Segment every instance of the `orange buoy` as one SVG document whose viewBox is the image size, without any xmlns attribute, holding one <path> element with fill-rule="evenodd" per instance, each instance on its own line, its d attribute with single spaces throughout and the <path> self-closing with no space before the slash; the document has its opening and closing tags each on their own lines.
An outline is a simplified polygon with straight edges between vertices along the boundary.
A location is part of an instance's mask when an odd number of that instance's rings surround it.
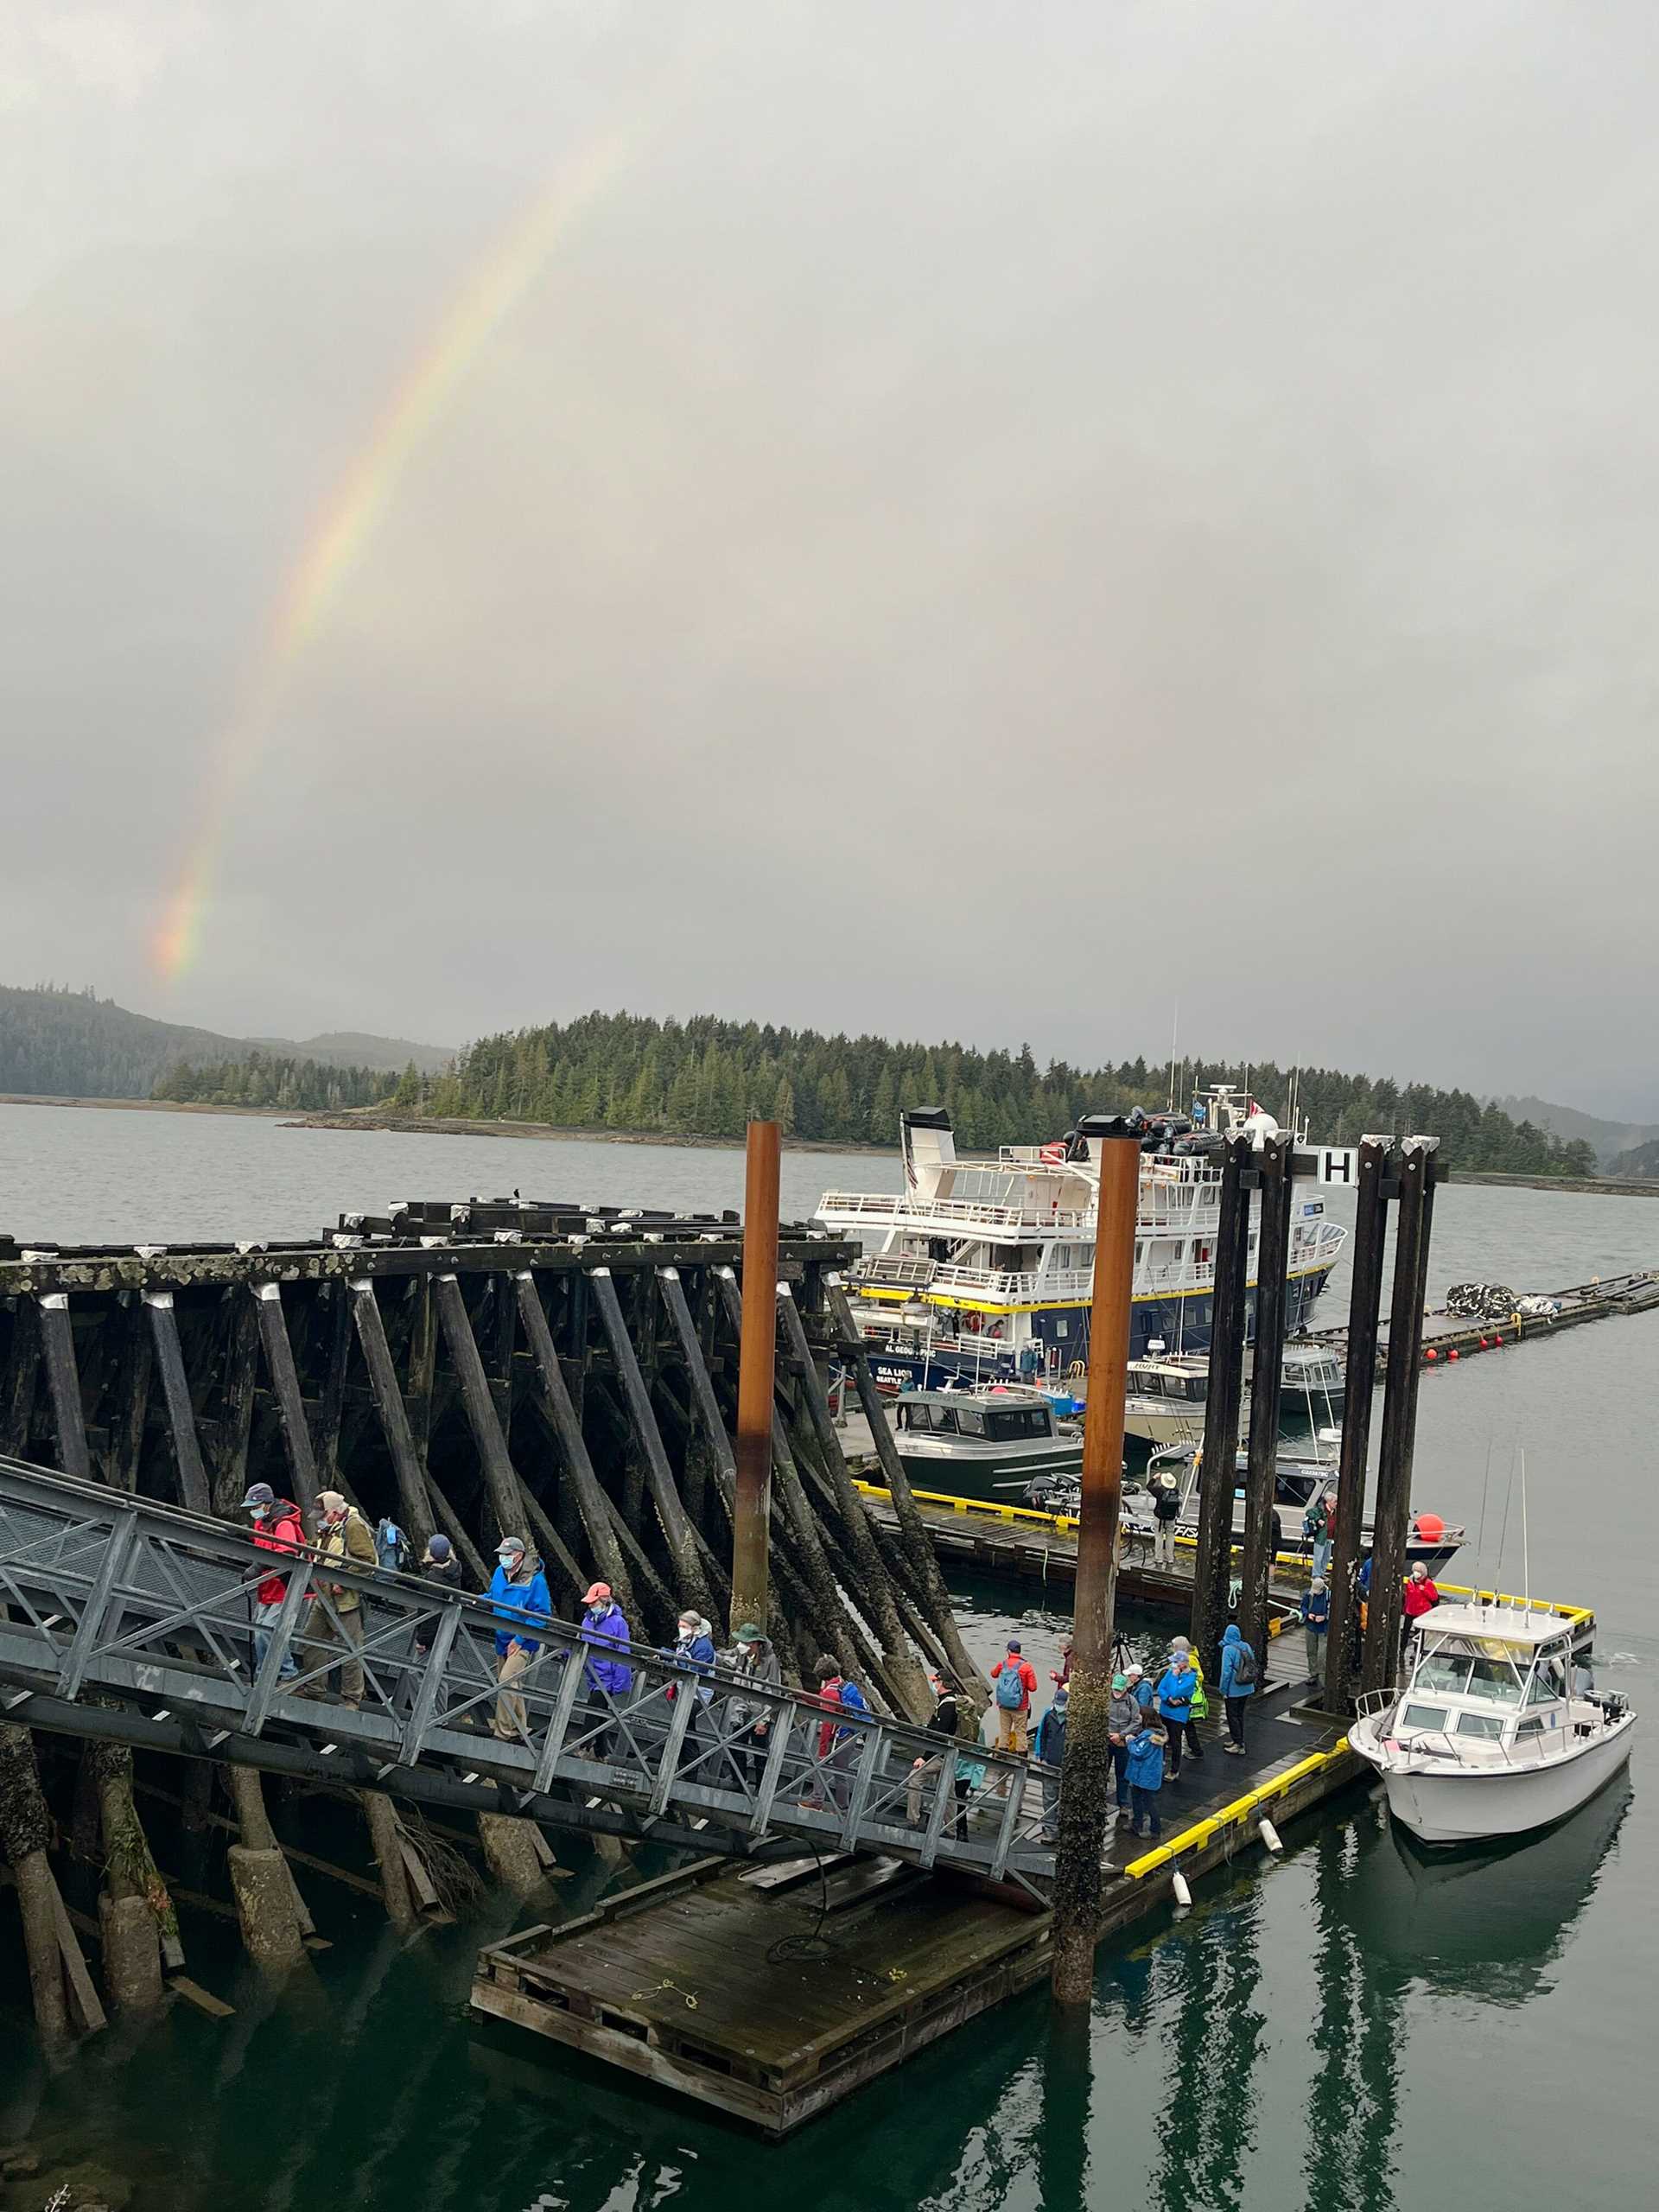
<svg viewBox="0 0 1659 2212">
<path fill-rule="evenodd" d="M 1459 1351 L 1454 1347 L 1450 1350 L 1447 1355 L 1448 1360 L 1455 1362 L 1459 1358 Z"/>
<path fill-rule="evenodd" d="M 1433 1543 L 1440 1541 L 1444 1536 L 1446 1524 L 1441 1517 L 1430 1512 L 1415 1516 L 1415 1529 L 1420 1537 L 1427 1542 Z"/>
<path fill-rule="evenodd" d="M 1479 1339 L 1479 1349 L 1484 1350 L 1488 1349 L 1488 1340 L 1486 1337 L 1483 1335 Z"/>
<path fill-rule="evenodd" d="M 1425 1351 L 1424 1357 L 1427 1363 L 1434 1363 L 1438 1358 L 1438 1354 L 1434 1348 L 1429 1347 Z"/>
<path fill-rule="evenodd" d="M 1495 1348 L 1503 1348 L 1503 1340 L 1501 1335 L 1494 1335 L 1493 1343 Z"/>
</svg>

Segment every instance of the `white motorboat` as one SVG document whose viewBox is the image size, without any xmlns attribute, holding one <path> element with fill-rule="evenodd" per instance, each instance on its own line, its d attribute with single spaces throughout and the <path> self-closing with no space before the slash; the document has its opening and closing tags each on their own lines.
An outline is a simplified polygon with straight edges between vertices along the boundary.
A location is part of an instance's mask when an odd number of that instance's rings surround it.
<svg viewBox="0 0 1659 2212">
<path fill-rule="evenodd" d="M 1582 1693 L 1576 1685 L 1575 1624 L 1549 1611 L 1510 1603 L 1437 1605 L 1414 1636 L 1414 1659 L 1406 1687 L 1369 1695 L 1348 1736 L 1350 1748 L 1379 1771 L 1392 1815 L 1424 1843 L 1442 1846 L 1482 1842 L 1535 1832 L 1568 1816 L 1627 1765 L 1635 1717 L 1624 1699 Z"/>
</svg>

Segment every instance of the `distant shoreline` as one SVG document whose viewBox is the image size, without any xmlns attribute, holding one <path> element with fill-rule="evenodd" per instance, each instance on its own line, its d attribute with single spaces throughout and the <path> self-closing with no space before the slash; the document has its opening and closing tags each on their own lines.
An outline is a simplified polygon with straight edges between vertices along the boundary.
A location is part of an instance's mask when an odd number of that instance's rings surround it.
<svg viewBox="0 0 1659 2212">
<path fill-rule="evenodd" d="M 34 1106 L 223 1116 L 281 1120 L 293 1111 L 289 1109 L 179 1101 L 0 1093 L 0 1105 Z"/>
<path fill-rule="evenodd" d="M 511 1140 L 741 1151 L 742 1138 L 671 1132 L 584 1128 L 534 1122 L 392 1116 L 377 1112 L 297 1115 L 291 1109 L 150 1099 L 96 1098 L 0 1093 L 0 1104 L 78 1108 L 268 1119 L 289 1128 L 472 1136 Z M 1452 1167 L 1450 1179 L 1454 1183 L 1581 1194 L 1659 1198 L 1659 1179 L 1554 1177 Z M 891 1156 L 895 1147 L 853 1140 L 821 1140 L 789 1136 L 783 1143 L 786 1152 Z M 984 1163 L 991 1155 L 963 1154 L 965 1164 Z"/>
</svg>

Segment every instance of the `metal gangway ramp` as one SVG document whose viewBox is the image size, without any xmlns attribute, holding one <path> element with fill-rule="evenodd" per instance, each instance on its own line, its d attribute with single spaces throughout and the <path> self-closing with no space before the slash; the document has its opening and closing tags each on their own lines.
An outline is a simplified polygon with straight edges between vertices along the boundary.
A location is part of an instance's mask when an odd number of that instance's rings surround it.
<svg viewBox="0 0 1659 2212">
<path fill-rule="evenodd" d="M 1054 1861 L 1026 1798 L 1027 1762 L 899 1724 L 840 1713 L 826 1752 L 819 1750 L 827 1713 L 812 1698 L 687 1669 L 639 1646 L 596 1645 L 568 1623 L 535 1626 L 537 1647 L 505 1703 L 496 1677 L 496 1616 L 483 1599 L 435 1592 L 429 1582 L 273 1554 L 237 1530 L 187 1510 L 0 1457 L 0 1715 L 40 1728 L 236 1762 L 364 1787 L 734 1857 L 774 1854 L 780 1844 L 890 1857 L 1016 1883 L 1046 1901 Z M 253 1592 L 274 1572 L 286 1576 L 285 1595 L 256 1665 Z M 364 1688 L 359 1705 L 342 1703 L 329 1687 L 343 1657 L 361 1659 Z M 361 1647 L 345 1643 L 338 1592 L 360 1599 Z M 957 1750 L 983 1764 L 982 1781 L 957 1800 Z M 625 1661 L 628 1687 L 607 1689 L 595 1674 L 595 1657 Z"/>
</svg>

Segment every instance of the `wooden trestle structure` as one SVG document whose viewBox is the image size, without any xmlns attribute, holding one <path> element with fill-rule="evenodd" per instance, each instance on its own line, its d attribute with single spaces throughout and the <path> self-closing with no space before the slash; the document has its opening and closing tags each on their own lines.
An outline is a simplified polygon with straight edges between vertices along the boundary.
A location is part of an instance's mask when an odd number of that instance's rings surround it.
<svg viewBox="0 0 1659 2212">
<path fill-rule="evenodd" d="M 610 1582 L 638 1638 L 671 1643 L 680 1610 L 694 1604 L 723 1630 L 730 1599 L 742 1241 L 738 1218 L 476 1199 L 397 1204 L 383 1215 L 348 1215 L 312 1243 L 124 1248 L 25 1248 L 0 1236 L 0 1452 L 143 1496 L 233 1519 L 249 1483 L 264 1479 L 312 1517 L 321 1489 L 342 1490 L 370 1519 L 393 1517 L 420 1547 L 442 1529 L 480 1586 L 499 1537 L 521 1532 L 542 1554 L 556 1611 L 575 1619 L 591 1580 Z M 826 1393 L 830 1370 L 842 1364 L 869 1410 L 877 1400 L 838 1282 L 854 1248 L 796 1224 L 779 1232 L 777 1384 L 772 1426 L 772 1626 L 787 1674 L 798 1677 L 826 1649 L 894 1717 L 920 1721 L 932 1707 L 916 1649 L 975 1685 L 934 1554 L 882 1420 L 874 1420 L 898 1525 L 877 1522 L 852 1484 Z"/>
</svg>

